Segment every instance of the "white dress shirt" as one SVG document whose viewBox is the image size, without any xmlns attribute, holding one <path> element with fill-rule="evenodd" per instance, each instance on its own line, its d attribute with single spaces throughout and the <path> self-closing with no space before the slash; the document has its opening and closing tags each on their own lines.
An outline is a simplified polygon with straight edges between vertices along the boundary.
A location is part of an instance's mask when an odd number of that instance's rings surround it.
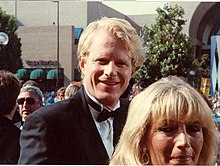
<svg viewBox="0 0 220 166">
<path fill-rule="evenodd" d="M 113 151 L 114 151 L 113 140 L 113 117 L 111 117 L 105 121 L 99 122 L 96 120 L 98 115 L 99 115 L 99 112 L 89 105 L 89 106 L 92 116 L 97 128 L 104 145 L 110 159 L 111 159 Z M 88 96 L 95 102 L 101 106 L 102 110 L 103 110 L 104 106 L 99 102 L 92 96 L 87 92 L 86 87 L 85 90 Z M 116 105 L 112 111 L 114 111 L 118 108 L 120 107 L 120 101 L 118 101 Z M 110 110 L 106 108 L 106 107 L 104 108 L 108 110 Z"/>
</svg>

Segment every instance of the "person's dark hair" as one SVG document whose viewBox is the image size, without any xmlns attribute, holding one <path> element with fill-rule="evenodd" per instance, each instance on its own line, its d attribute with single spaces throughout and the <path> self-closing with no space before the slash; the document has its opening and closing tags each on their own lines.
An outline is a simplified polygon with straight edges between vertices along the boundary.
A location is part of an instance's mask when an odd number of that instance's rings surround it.
<svg viewBox="0 0 220 166">
<path fill-rule="evenodd" d="M 10 114 L 13 110 L 16 104 L 16 100 L 19 94 L 19 93 L 21 86 L 20 81 L 10 72 L 2 70 L 0 70 L 0 115 L 5 115 Z"/>
<path fill-rule="evenodd" d="M 32 80 L 29 80 L 25 82 L 22 86 L 22 87 L 29 86 L 34 86 L 40 88 L 39 84 L 36 82 Z"/>
</svg>

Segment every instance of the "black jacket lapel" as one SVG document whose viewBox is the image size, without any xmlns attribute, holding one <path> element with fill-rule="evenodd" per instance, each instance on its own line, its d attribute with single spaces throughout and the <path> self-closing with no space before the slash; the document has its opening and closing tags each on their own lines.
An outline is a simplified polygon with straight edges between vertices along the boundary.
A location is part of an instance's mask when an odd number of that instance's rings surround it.
<svg viewBox="0 0 220 166">
<path fill-rule="evenodd" d="M 107 164 L 109 159 L 103 143 L 100 136 L 95 124 L 95 122 L 94 122 L 86 100 L 85 99 L 85 91 L 83 87 L 78 94 L 79 94 L 79 99 L 81 99 L 81 112 L 79 113 L 80 115 L 80 124 L 82 131 L 82 141 L 85 143 L 86 155 L 88 159 L 89 163 L 101 164 L 105 163 Z"/>
<path fill-rule="evenodd" d="M 114 148 L 118 142 L 119 139 L 123 128 L 125 124 L 127 116 L 128 111 L 129 101 L 128 101 L 124 99 L 120 99 L 120 110 L 119 108 L 117 116 L 114 119 L 113 125 L 114 131 L 114 138 L 113 136 L 114 140 L 113 142 Z"/>
</svg>

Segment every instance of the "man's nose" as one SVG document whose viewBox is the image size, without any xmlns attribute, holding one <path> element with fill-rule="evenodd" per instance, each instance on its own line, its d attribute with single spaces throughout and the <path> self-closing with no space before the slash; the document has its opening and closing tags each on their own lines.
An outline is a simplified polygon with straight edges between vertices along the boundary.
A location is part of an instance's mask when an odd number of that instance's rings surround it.
<svg viewBox="0 0 220 166">
<path fill-rule="evenodd" d="M 114 62 L 110 61 L 112 62 L 110 62 L 106 65 L 104 70 L 104 74 L 108 76 L 108 77 L 112 77 L 116 76 L 117 72 L 117 67 Z"/>
<path fill-rule="evenodd" d="M 27 104 L 26 99 L 23 104 L 22 103 L 23 107 L 25 107 L 29 104 Z"/>
</svg>

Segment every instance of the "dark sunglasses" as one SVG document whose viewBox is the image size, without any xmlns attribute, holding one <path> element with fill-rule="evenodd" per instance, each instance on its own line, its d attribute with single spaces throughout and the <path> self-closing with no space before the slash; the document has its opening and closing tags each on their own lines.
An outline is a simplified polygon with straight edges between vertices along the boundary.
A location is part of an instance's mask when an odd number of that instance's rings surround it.
<svg viewBox="0 0 220 166">
<path fill-rule="evenodd" d="M 20 105 L 23 105 L 26 100 L 26 102 L 27 104 L 32 105 L 37 101 L 40 101 L 38 100 L 33 99 L 35 98 L 31 98 L 27 97 L 29 98 L 21 98 L 17 99 L 17 103 Z"/>
</svg>

